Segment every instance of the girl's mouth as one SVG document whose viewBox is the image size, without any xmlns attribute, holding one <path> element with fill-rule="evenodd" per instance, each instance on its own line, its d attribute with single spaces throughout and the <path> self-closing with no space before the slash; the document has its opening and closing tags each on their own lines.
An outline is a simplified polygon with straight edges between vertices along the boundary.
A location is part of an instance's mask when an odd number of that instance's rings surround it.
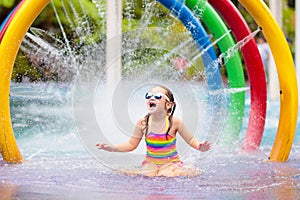
<svg viewBox="0 0 300 200">
<path fill-rule="evenodd" d="M 149 105 L 150 108 L 155 108 L 157 106 L 156 103 L 152 102 L 150 102 Z"/>
</svg>

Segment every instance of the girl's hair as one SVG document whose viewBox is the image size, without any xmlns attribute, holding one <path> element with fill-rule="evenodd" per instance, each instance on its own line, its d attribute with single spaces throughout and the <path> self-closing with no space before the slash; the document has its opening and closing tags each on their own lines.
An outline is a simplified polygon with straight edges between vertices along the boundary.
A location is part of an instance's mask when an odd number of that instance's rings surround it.
<svg viewBox="0 0 300 200">
<path fill-rule="evenodd" d="M 160 85 L 155 86 L 158 87 L 165 89 L 165 95 L 170 99 L 171 107 L 167 112 L 169 115 L 169 119 L 168 117 L 169 122 L 169 126 L 166 132 L 166 139 L 168 139 L 168 135 L 173 123 L 173 120 L 172 120 L 174 112 L 176 107 L 176 103 L 174 99 L 173 93 L 167 87 Z M 145 125 L 145 129 L 144 127 L 145 132 L 145 136 L 148 132 L 149 126 L 149 121 L 150 115 L 149 113 L 144 117 Z"/>
</svg>

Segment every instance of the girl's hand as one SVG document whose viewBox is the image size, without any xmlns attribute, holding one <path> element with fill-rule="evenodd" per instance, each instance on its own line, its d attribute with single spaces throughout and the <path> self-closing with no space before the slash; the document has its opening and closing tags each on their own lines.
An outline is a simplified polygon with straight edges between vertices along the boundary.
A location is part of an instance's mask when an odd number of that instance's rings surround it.
<svg viewBox="0 0 300 200">
<path fill-rule="evenodd" d="M 111 152 L 115 151 L 115 150 L 114 146 L 107 144 L 97 144 L 95 145 L 99 148 L 97 149 L 100 149 Z"/>
<path fill-rule="evenodd" d="M 211 146 L 211 144 L 207 141 L 204 142 L 199 144 L 198 150 L 202 152 L 204 152 L 210 150 Z"/>
</svg>

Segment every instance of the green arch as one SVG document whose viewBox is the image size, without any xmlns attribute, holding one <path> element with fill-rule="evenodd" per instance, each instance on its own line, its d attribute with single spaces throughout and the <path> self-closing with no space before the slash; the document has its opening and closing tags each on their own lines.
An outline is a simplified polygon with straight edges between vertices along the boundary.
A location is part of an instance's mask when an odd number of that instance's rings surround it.
<svg viewBox="0 0 300 200">
<path fill-rule="evenodd" d="M 212 6 L 208 2 L 201 0 L 186 0 L 186 4 L 203 22 L 213 34 L 216 39 L 224 35 L 229 30 L 221 18 Z M 237 139 L 239 135 L 242 126 L 244 113 L 245 97 L 245 92 L 238 92 L 230 95 L 229 111 L 228 116 L 227 122 L 225 127 L 223 141 L 233 141 Z M 243 68 L 242 64 L 241 59 L 237 51 L 228 61 L 225 65 L 227 70 L 228 77 L 228 81 L 230 88 L 239 88 L 245 86 L 245 82 Z M 224 52 L 234 45 L 236 44 L 232 36 L 229 34 L 218 43 L 221 52 Z M 202 8 L 198 8 L 198 5 L 204 6 Z"/>
</svg>

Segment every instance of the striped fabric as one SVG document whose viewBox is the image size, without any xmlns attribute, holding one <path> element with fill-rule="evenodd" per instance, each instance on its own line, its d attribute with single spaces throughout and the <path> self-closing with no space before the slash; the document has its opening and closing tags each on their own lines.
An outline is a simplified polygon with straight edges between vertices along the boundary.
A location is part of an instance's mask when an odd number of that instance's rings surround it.
<svg viewBox="0 0 300 200">
<path fill-rule="evenodd" d="M 148 133 L 145 140 L 146 142 L 147 151 L 146 156 L 146 161 L 159 165 L 160 165 L 172 162 L 178 162 L 180 161 L 176 148 L 176 138 L 170 135 L 169 134 L 167 139 L 165 134 L 158 134 L 151 132 L 149 133 Z"/>
</svg>

